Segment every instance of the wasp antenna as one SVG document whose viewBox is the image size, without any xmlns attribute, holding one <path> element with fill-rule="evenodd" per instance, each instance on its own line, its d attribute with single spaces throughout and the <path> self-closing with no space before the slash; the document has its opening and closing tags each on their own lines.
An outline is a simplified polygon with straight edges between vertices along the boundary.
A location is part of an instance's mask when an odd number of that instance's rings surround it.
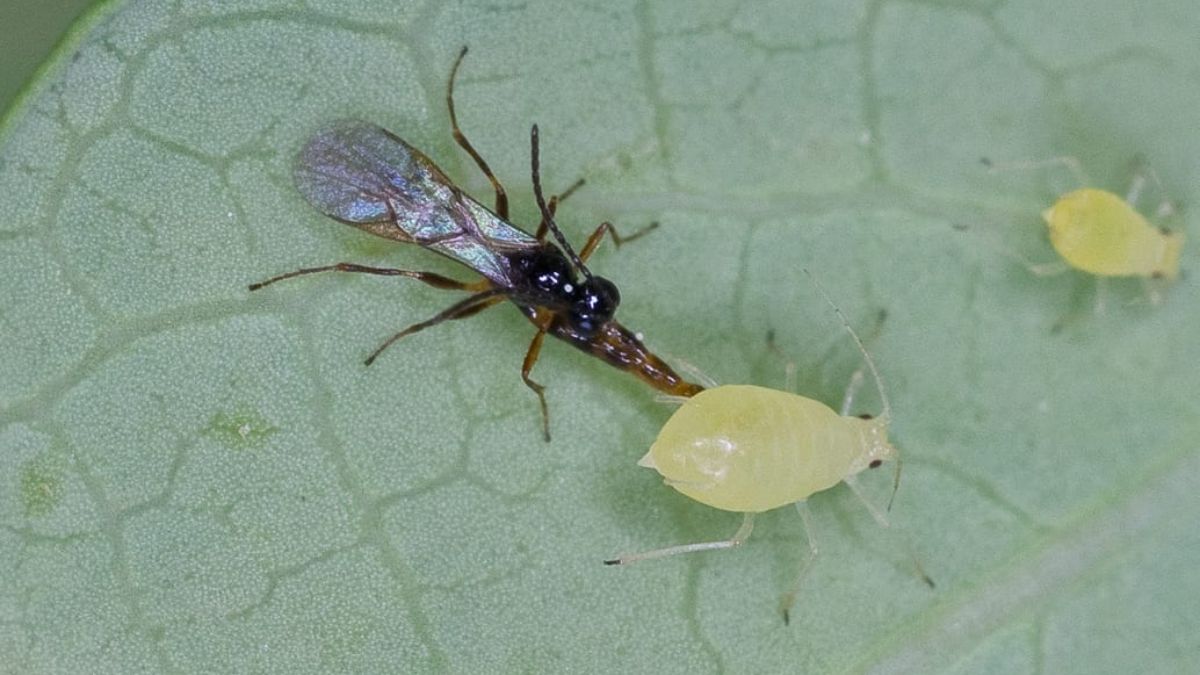
<svg viewBox="0 0 1200 675">
<path fill-rule="evenodd" d="M 881 401 L 883 409 L 880 417 L 890 421 L 891 409 L 889 400 L 886 394 L 882 378 L 873 359 L 861 339 L 851 325 L 843 312 L 833 301 L 831 297 L 817 278 L 808 269 L 802 268 L 804 272 L 814 284 L 826 302 L 834 311 L 862 354 L 875 382 Z"/>
<path fill-rule="evenodd" d="M 588 279 L 592 278 L 591 273 L 567 241 L 548 208 L 541 186 L 539 164 L 539 136 L 538 127 L 535 123 L 531 129 L 531 158 L 532 180 L 535 198 L 541 212 L 542 216 L 556 240 L 566 253 L 576 268 Z"/>
</svg>

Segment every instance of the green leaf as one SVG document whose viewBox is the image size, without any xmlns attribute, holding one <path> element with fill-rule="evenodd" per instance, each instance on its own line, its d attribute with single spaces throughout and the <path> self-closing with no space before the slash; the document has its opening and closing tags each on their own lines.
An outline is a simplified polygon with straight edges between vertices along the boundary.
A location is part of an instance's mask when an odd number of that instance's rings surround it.
<svg viewBox="0 0 1200 675">
<path fill-rule="evenodd" d="M 423 3 L 109 2 L 81 23 L 5 121 L 0 138 L 0 652 L 14 672 L 598 671 L 1185 672 L 1200 668 L 1200 537 L 1197 246 L 1184 249 L 1185 278 L 1152 307 L 1136 281 L 1109 282 L 1105 313 L 1095 313 L 1096 283 L 1081 273 L 1036 278 L 1012 259 L 1053 260 L 1038 214 L 1071 180 L 1054 170 L 990 174 L 978 162 L 1077 155 L 1098 185 L 1123 193 L 1137 155 L 1156 170 L 1194 240 L 1200 179 L 1198 6 L 1193 2 L 857 2 Z M 515 198 L 515 223 L 536 224 L 528 179 L 528 125 L 541 124 L 545 182 L 560 190 L 582 175 L 589 183 L 559 211 L 573 241 L 607 218 L 629 231 L 657 219 L 663 227 L 617 252 L 607 242 L 591 262 L 622 287 L 621 319 L 657 349 L 694 363 L 721 381 L 783 386 L 783 359 L 766 346 L 767 331 L 797 367 L 801 392 L 834 404 L 861 359 L 801 269 L 810 268 L 870 342 L 896 407 L 893 434 L 907 459 L 889 536 L 842 486 L 811 498 L 821 550 L 786 626 L 776 608 L 806 549 L 799 520 L 790 509 L 764 516 L 744 548 L 614 568 L 600 563 L 615 554 L 731 535 L 739 518 L 686 500 L 635 464 L 671 411 L 633 378 L 560 343 L 547 343 L 533 376 L 547 385 L 554 442 L 541 442 L 536 401 L 518 377 L 531 326 L 509 307 L 404 339 L 368 369 L 361 359 L 395 330 L 436 313 L 456 296 L 403 280 L 319 275 L 248 293 L 246 284 L 300 267 L 342 260 L 470 275 L 426 251 L 369 237 L 314 213 L 291 187 L 290 160 L 314 128 L 335 117 L 360 116 L 397 131 L 487 203 L 489 186 L 449 136 L 444 83 L 458 48 L 470 44 L 456 95 L 460 122 Z M 865 477 L 870 496 L 882 503 L 891 487 L 886 470 Z M 913 574 L 906 538 L 938 585 L 931 592 Z"/>
</svg>

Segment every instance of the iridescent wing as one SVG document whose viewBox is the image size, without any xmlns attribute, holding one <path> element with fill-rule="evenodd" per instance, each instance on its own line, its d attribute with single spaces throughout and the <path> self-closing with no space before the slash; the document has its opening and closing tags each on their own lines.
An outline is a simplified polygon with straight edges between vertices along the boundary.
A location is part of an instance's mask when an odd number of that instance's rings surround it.
<svg viewBox="0 0 1200 675">
<path fill-rule="evenodd" d="M 310 139 L 295 161 L 294 176 L 296 187 L 310 204 L 325 215 L 381 237 L 421 245 L 469 266 L 499 286 L 511 286 L 507 253 L 540 246 L 535 237 L 507 223 L 457 188 L 429 158 L 387 130 L 363 120 L 340 120 L 321 129 Z"/>
</svg>

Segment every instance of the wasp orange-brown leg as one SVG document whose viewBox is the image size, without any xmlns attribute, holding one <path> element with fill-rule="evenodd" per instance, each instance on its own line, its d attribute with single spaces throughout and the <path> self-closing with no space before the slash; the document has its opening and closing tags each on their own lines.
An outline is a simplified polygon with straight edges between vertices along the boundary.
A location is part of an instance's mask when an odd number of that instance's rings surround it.
<svg viewBox="0 0 1200 675">
<path fill-rule="evenodd" d="M 452 68 L 447 87 L 446 100 L 452 127 L 452 133 L 457 144 L 469 154 L 490 182 L 495 192 L 495 213 L 507 221 L 509 217 L 507 192 L 492 171 L 487 163 L 469 141 L 459 126 L 455 110 L 453 98 L 453 88 L 457 73 L 463 59 L 469 50 L 465 45 L 460 52 Z"/>
</svg>

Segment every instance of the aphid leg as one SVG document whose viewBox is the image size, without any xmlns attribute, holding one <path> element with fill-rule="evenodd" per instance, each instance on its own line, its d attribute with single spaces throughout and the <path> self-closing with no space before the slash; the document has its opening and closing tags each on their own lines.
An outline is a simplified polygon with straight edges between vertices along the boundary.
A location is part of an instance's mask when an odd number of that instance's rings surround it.
<svg viewBox="0 0 1200 675">
<path fill-rule="evenodd" d="M 746 512 L 744 516 L 743 522 L 733 536 L 726 540 L 696 543 L 662 548 L 635 554 L 628 554 L 612 559 L 604 560 L 605 565 L 622 565 L 647 560 L 654 559 L 695 552 L 728 549 L 738 547 L 748 539 L 753 529 L 754 513 Z"/>
<path fill-rule="evenodd" d="M 530 374 L 539 356 L 546 333 L 546 328 L 539 328 L 530 344 L 523 362 L 521 377 L 524 382 L 538 397 L 542 416 L 544 440 L 549 443 L 551 439 L 549 430 L 548 409 L 544 394 L 545 386 L 531 379 Z"/>
<path fill-rule="evenodd" d="M 892 533 L 894 537 L 899 537 L 900 542 L 910 558 L 917 576 L 930 588 L 934 588 L 935 584 L 925 571 L 923 565 L 915 552 L 911 543 L 904 534 L 892 528 L 884 513 L 872 502 L 868 498 L 858 482 L 855 476 L 849 476 L 843 480 L 851 489 L 854 494 L 865 506 L 878 525 Z"/>
<path fill-rule="evenodd" d="M 982 232 L 974 230 L 980 241 L 990 250 L 1005 258 L 1012 260 L 1023 267 L 1036 276 L 1049 276 L 1059 274 L 1069 270 L 1070 266 L 1060 259 L 1045 263 L 1036 263 L 999 241 L 990 231 Z M 971 230 L 968 226 L 960 224 L 955 226 L 955 230 L 964 231 Z"/>
<path fill-rule="evenodd" d="M 580 259 L 586 261 L 598 246 L 606 233 L 610 235 L 614 243 L 618 248 L 623 244 L 637 239 L 658 227 L 659 223 L 655 221 L 627 236 L 621 236 L 610 222 L 605 221 L 598 226 L 589 237 L 580 253 Z"/>
<path fill-rule="evenodd" d="M 371 365 L 382 352 L 399 339 L 445 321 L 466 318 L 500 302 L 506 298 L 505 290 L 493 288 L 472 295 L 452 305 L 429 319 L 414 324 L 397 333 L 385 341 L 364 360 L 365 365 Z"/>
<path fill-rule="evenodd" d="M 465 45 L 460 52 L 452 68 L 447 87 L 446 100 L 454 138 L 458 145 L 469 154 L 490 182 L 495 192 L 495 213 L 505 220 L 509 219 L 507 192 L 494 174 L 487 163 L 471 144 L 459 126 L 456 115 L 453 98 L 454 83 L 459 68 L 469 48 Z"/>
<path fill-rule="evenodd" d="M 844 392 L 843 400 L 839 415 L 843 417 L 848 416 L 854 399 L 864 380 L 864 368 L 860 366 L 852 375 Z"/>
<path fill-rule="evenodd" d="M 1058 275 L 1066 272 L 1071 269 L 1070 265 L 1066 262 L 1062 260 L 1058 260 L 1046 263 L 1033 263 L 1022 260 L 1029 272 L 1040 277 L 1045 277 Z"/>
<path fill-rule="evenodd" d="M 548 210 L 551 217 L 555 216 L 557 207 L 584 184 L 584 179 L 580 178 L 562 193 L 558 195 L 552 195 L 548 201 Z M 544 217 L 541 220 L 535 236 L 540 241 L 544 241 L 546 235 L 549 231 L 549 220 Z"/>
<path fill-rule="evenodd" d="M 795 393 L 796 389 L 797 375 L 797 366 L 795 361 L 787 357 L 783 351 L 778 345 L 775 340 L 775 333 L 772 328 L 767 335 L 767 344 L 768 350 L 774 353 L 781 358 L 785 359 L 784 374 L 785 378 L 784 391 Z"/>
<path fill-rule="evenodd" d="M 1085 186 L 1091 183 L 1083 169 L 1081 162 L 1073 156 L 1057 156 L 1041 160 L 1002 162 L 994 162 L 988 158 L 981 158 L 981 163 L 992 173 L 1007 171 L 1025 171 L 1051 167 L 1061 167 L 1067 169 L 1072 175 L 1078 186 Z"/>
<path fill-rule="evenodd" d="M 1161 304 L 1163 298 L 1161 290 L 1155 280 L 1147 277 L 1141 277 L 1143 289 L 1149 301 L 1152 305 L 1157 306 Z"/>
<path fill-rule="evenodd" d="M 691 399 L 689 397 L 665 394 L 655 394 L 654 398 L 655 402 L 678 406 L 680 406 L 686 403 Z"/>
<path fill-rule="evenodd" d="M 436 273 L 386 268 L 379 268 L 344 262 L 330 265 L 311 268 L 304 268 L 280 275 L 249 285 L 249 290 L 254 291 L 279 281 L 305 275 L 331 271 L 370 274 L 384 276 L 401 276 L 417 280 L 436 288 L 469 291 L 485 291 L 491 284 L 484 279 L 476 282 L 462 282 Z"/>
<path fill-rule="evenodd" d="M 1170 198 L 1156 170 L 1146 162 L 1145 158 L 1139 155 L 1133 161 L 1132 176 L 1125 197 L 1125 201 L 1135 208 L 1147 181 L 1151 182 L 1161 201 L 1154 213 L 1156 218 L 1166 218 L 1172 216 L 1176 211 L 1176 205 Z"/>
<path fill-rule="evenodd" d="M 844 481 L 869 512 L 874 520 L 882 527 L 886 528 L 890 527 L 890 523 L 885 515 L 866 495 L 858 481 L 856 476 L 851 475 L 846 477 Z"/>
<path fill-rule="evenodd" d="M 783 596 L 781 600 L 781 610 L 785 625 L 789 623 L 791 609 L 806 577 L 813 561 L 817 556 L 819 551 L 814 534 L 815 530 L 807 505 L 805 501 L 799 501 L 794 504 L 802 519 L 805 535 L 809 548 L 808 556 L 803 560 L 795 578 L 789 589 Z"/>
<path fill-rule="evenodd" d="M 1125 201 L 1132 207 L 1136 209 L 1136 205 L 1141 195 L 1146 183 L 1146 178 L 1145 167 L 1143 166 L 1134 172 L 1125 196 Z"/>
</svg>

